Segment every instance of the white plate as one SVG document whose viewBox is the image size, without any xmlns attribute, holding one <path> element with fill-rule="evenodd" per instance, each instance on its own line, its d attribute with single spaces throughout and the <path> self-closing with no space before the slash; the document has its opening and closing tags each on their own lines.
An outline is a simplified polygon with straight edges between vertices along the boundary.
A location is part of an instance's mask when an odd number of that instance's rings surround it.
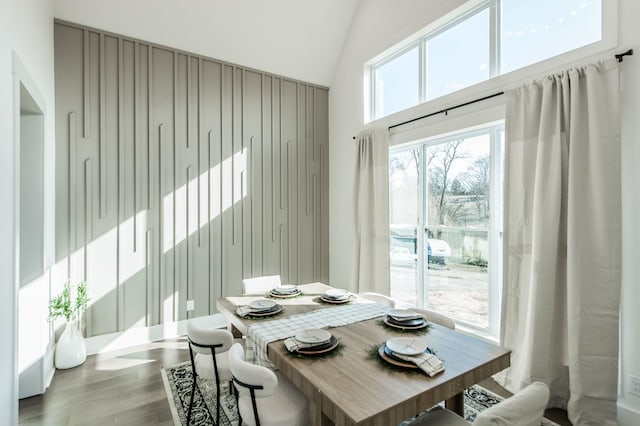
<svg viewBox="0 0 640 426">
<path fill-rule="evenodd" d="M 284 291 L 292 291 L 297 289 L 297 287 L 296 285 L 287 284 L 276 287 L 276 289 Z"/>
<path fill-rule="evenodd" d="M 404 320 L 421 318 L 424 316 L 422 315 L 410 310 L 405 310 L 393 309 L 388 312 L 388 315 L 396 319 L 397 319 L 401 320 L 406 319 Z"/>
<path fill-rule="evenodd" d="M 302 343 L 313 344 L 319 344 L 327 342 L 331 339 L 331 333 L 326 330 L 322 329 L 305 329 L 295 335 L 295 339 Z"/>
<path fill-rule="evenodd" d="M 427 349 L 427 344 L 423 341 L 417 338 L 411 337 L 398 337 L 390 339 L 386 342 L 386 346 L 391 350 L 396 353 L 409 356 L 417 355 L 423 352 Z"/>
<path fill-rule="evenodd" d="M 324 294 L 329 298 L 335 299 L 339 299 L 348 297 L 349 293 L 347 290 L 343 289 L 339 289 L 335 288 L 337 289 L 332 289 L 326 290 Z"/>
<path fill-rule="evenodd" d="M 292 293 L 297 291 L 298 290 L 296 285 L 282 285 L 274 288 L 273 291 L 283 293 Z"/>
<path fill-rule="evenodd" d="M 271 309 L 275 307 L 277 303 L 275 301 L 264 299 L 260 299 L 254 301 L 249 304 L 249 307 L 253 310 L 264 310 Z"/>
</svg>

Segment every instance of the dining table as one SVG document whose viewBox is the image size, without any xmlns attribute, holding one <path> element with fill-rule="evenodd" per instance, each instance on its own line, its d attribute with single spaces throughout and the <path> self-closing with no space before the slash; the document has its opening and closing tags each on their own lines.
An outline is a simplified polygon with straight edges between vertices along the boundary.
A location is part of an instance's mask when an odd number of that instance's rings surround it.
<svg viewBox="0 0 640 426">
<path fill-rule="evenodd" d="M 281 339 L 268 343 L 266 349 L 268 360 L 278 369 L 309 399 L 309 425 L 396 425 L 443 401 L 448 408 L 462 415 L 464 408 L 464 390 L 510 366 L 510 351 L 489 341 L 432 323 L 425 330 L 408 332 L 385 326 L 382 316 L 327 329 L 340 342 L 334 353 L 323 356 L 304 356 L 289 352 Z M 247 336 L 253 325 L 269 321 L 277 321 L 296 315 L 306 315 L 318 310 L 338 309 L 336 305 L 323 302 L 320 296 L 333 287 L 320 283 L 300 284 L 301 295 L 290 298 L 277 299 L 283 310 L 272 318 L 241 317 L 237 314 L 236 309 L 269 295 L 243 295 L 222 297 L 217 300 L 217 309 L 227 317 L 232 332 L 237 336 Z M 376 350 L 389 339 L 401 336 L 410 336 L 423 340 L 445 365 L 444 371 L 431 377 L 419 369 L 400 369 L 389 365 L 376 355 Z M 376 303 L 363 298 L 354 297 L 350 304 Z"/>
</svg>

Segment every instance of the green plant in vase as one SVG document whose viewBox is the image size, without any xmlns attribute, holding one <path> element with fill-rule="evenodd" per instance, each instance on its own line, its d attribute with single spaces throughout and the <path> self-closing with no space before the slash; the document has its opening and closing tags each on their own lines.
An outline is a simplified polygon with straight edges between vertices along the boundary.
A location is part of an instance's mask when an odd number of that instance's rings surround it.
<svg viewBox="0 0 640 426">
<path fill-rule="evenodd" d="M 86 360 L 86 346 L 82 335 L 79 330 L 78 323 L 81 315 L 86 309 L 89 300 L 87 290 L 87 285 L 86 281 L 79 282 L 75 289 L 74 293 L 69 281 L 67 281 L 61 293 L 52 298 L 49 303 L 49 320 L 52 321 L 60 317 L 64 317 L 66 321 L 65 328 L 56 345 L 55 358 L 55 367 L 61 369 L 71 368 L 81 364 Z"/>
<path fill-rule="evenodd" d="M 51 299 L 49 303 L 49 320 L 52 321 L 60 317 L 64 317 L 67 322 L 78 321 L 81 315 L 86 308 L 89 300 L 87 294 L 87 285 L 86 281 L 80 282 L 76 287 L 75 301 L 72 300 L 70 282 L 67 281 L 61 293 Z"/>
</svg>

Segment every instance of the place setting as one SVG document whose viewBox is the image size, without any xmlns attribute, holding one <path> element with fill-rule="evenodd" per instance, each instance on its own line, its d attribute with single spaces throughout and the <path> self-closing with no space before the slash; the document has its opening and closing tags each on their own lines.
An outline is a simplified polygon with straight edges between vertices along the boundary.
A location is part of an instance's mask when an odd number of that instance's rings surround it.
<svg viewBox="0 0 640 426">
<path fill-rule="evenodd" d="M 394 309 L 389 311 L 383 321 L 385 325 L 391 328 L 404 331 L 418 331 L 429 327 L 429 323 L 422 314 L 416 312 L 411 310 Z"/>
<path fill-rule="evenodd" d="M 258 318 L 267 317 L 280 313 L 283 309 L 281 305 L 276 302 L 272 300 L 264 299 L 259 299 L 253 301 L 247 305 L 238 307 L 236 310 L 237 314 L 242 317 L 254 317 Z"/>
<path fill-rule="evenodd" d="M 418 338 L 408 337 L 397 337 L 388 340 L 378 348 L 378 356 L 387 363 L 394 366 L 408 369 L 421 370 L 431 377 L 432 377 L 445 370 L 444 364 L 427 345 L 424 341 Z"/>
<path fill-rule="evenodd" d="M 345 289 L 332 288 L 327 290 L 319 297 L 322 302 L 333 304 L 343 304 L 351 302 L 355 297 L 354 295 Z"/>
<path fill-rule="evenodd" d="M 338 340 L 329 331 L 322 329 L 304 329 L 295 334 L 295 335 L 284 340 L 284 344 L 289 352 L 308 356 L 321 355 L 329 353 L 338 347 Z"/>
<path fill-rule="evenodd" d="M 282 285 L 272 288 L 267 296 L 277 298 L 289 298 L 296 297 L 302 295 L 301 290 L 295 285 Z"/>
</svg>

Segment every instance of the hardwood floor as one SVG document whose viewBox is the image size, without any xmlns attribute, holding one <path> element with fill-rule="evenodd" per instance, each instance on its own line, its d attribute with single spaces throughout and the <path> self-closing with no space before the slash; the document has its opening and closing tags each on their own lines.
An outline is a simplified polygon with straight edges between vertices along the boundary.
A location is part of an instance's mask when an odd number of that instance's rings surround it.
<svg viewBox="0 0 640 426">
<path fill-rule="evenodd" d="M 51 385 L 44 395 L 36 396 L 20 400 L 19 409 L 19 424 L 27 425 L 174 425 L 164 389 L 160 372 L 161 366 L 169 366 L 189 359 L 186 339 L 171 339 L 89 357 L 83 365 L 67 370 L 57 370 Z"/>
<path fill-rule="evenodd" d="M 189 356 L 185 337 L 160 341 L 116 351 L 90 356 L 84 364 L 73 369 L 57 371 L 51 385 L 44 395 L 36 396 L 20 400 L 19 409 L 19 424 L 24 425 L 137 425 L 174 425 L 161 378 L 160 368 L 189 360 Z M 570 426 L 565 410 L 553 409 L 547 410 L 546 417 L 561 425 Z M 479 384 L 503 397 L 508 397 L 510 393 L 490 379 Z"/>
</svg>

